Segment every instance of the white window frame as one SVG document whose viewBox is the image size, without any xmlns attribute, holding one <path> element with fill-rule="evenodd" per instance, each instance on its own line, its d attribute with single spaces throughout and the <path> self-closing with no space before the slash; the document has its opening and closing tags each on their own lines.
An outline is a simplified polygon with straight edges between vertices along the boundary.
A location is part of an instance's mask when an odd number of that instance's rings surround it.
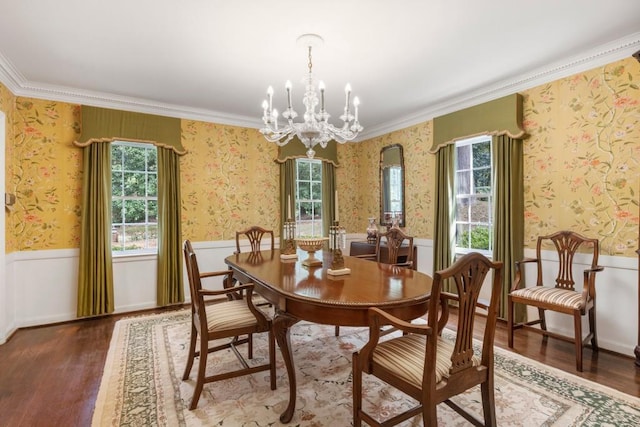
<svg viewBox="0 0 640 427">
<path fill-rule="evenodd" d="M 462 140 L 456 142 L 455 178 L 454 187 L 454 223 L 455 229 L 454 250 L 457 256 L 471 252 L 479 252 L 488 257 L 493 257 L 493 235 L 494 231 L 493 210 L 493 192 L 494 188 L 493 175 L 492 140 L 491 135 L 482 135 L 475 137 L 469 138 Z M 457 156 L 458 148 L 465 146 L 478 144 L 480 143 L 489 143 L 490 164 L 488 167 L 490 179 L 490 188 L 488 193 L 477 193 L 474 185 L 473 172 L 476 170 L 486 169 L 488 166 L 478 167 L 473 167 L 473 150 L 470 151 L 470 164 L 468 169 L 459 169 Z M 458 246 L 458 235 L 459 225 L 467 225 L 469 229 L 475 226 L 486 226 L 489 231 L 488 241 L 489 249 L 481 249 L 471 248 L 471 237 L 469 234 L 469 243 L 466 247 Z M 488 198 L 487 205 L 488 216 L 487 221 L 476 221 L 472 216 L 472 203 L 468 204 L 465 220 L 461 219 L 458 210 L 459 205 L 458 200 L 466 198 L 472 199 L 477 197 Z M 459 172 L 469 172 L 469 184 L 468 182 L 469 193 L 459 194 Z"/>
<path fill-rule="evenodd" d="M 145 219 L 144 223 L 126 223 L 124 218 L 125 210 L 123 206 L 121 222 L 113 222 L 113 211 L 111 221 L 112 226 L 111 231 L 112 253 L 114 256 L 142 254 L 153 254 L 157 253 L 158 227 L 157 217 L 155 221 L 151 221 L 149 217 L 148 202 L 155 202 L 157 212 L 157 175 L 158 171 L 157 158 L 157 148 L 151 144 L 139 143 L 127 141 L 113 141 L 112 148 L 118 146 L 130 146 L 142 149 L 148 152 L 152 150 L 156 151 L 156 171 L 149 171 L 148 164 L 146 160 L 144 170 L 125 170 L 122 164 L 122 172 L 127 172 L 144 173 L 145 177 L 145 196 L 124 196 L 124 187 L 119 195 L 112 195 L 112 204 L 116 201 L 121 201 L 124 207 L 125 201 L 136 200 L 140 200 L 145 201 Z M 143 226 L 144 228 L 142 241 L 144 242 L 143 247 L 136 249 L 114 249 L 114 243 L 123 244 L 126 248 L 126 228 L 134 226 Z M 150 175 L 155 175 L 156 187 L 155 195 L 149 195 L 149 187 L 148 182 Z M 156 236 L 155 239 L 151 238 L 154 228 Z M 112 168 L 112 187 L 113 185 L 113 176 L 114 172 Z M 149 244 L 155 240 L 155 245 Z"/>
<path fill-rule="evenodd" d="M 322 219 L 323 213 L 323 209 L 322 190 L 323 186 L 322 179 L 322 161 L 316 159 L 300 158 L 296 160 L 296 184 L 295 189 L 296 193 L 295 204 L 295 211 L 296 231 L 299 236 L 323 236 L 323 223 Z M 310 198 L 302 198 L 301 195 L 299 183 L 310 183 L 312 187 L 314 183 L 320 185 L 320 199 L 314 199 L 312 189 L 310 192 Z M 301 203 L 310 203 L 312 207 L 311 216 L 312 214 L 312 220 L 302 220 L 302 212 Z M 310 177 L 299 177 L 299 163 L 309 163 Z M 313 164 L 320 165 L 321 176 L 319 181 L 313 179 L 312 168 Z M 316 212 L 315 206 L 319 206 L 319 212 Z M 317 213 L 319 215 L 319 219 L 314 218 Z"/>
</svg>

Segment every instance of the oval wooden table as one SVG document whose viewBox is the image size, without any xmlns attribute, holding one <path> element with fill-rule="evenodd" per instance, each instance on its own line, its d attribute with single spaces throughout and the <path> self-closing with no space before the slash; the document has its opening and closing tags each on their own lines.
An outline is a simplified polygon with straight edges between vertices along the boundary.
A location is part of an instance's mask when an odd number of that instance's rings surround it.
<svg viewBox="0 0 640 427">
<path fill-rule="evenodd" d="M 367 310 L 371 307 L 378 307 L 402 319 L 409 320 L 416 319 L 426 313 L 432 284 L 432 277 L 417 271 L 345 256 L 345 266 L 351 269 L 351 274 L 336 276 L 327 275 L 327 270 L 331 264 L 331 253 L 327 251 L 317 252 L 316 257 L 324 259 L 321 267 L 304 267 L 301 262 L 308 256 L 305 252 L 298 249 L 298 260 L 280 260 L 280 250 L 242 253 L 231 255 L 224 260 L 234 272 L 234 277 L 243 283 L 254 282 L 256 291 L 275 306 L 275 316 L 273 321 L 274 333 L 286 366 L 290 389 L 288 406 L 280 417 L 280 422 L 287 423 L 292 420 L 296 401 L 296 380 L 290 340 L 289 328 L 300 320 L 336 326 L 368 326 Z"/>
</svg>

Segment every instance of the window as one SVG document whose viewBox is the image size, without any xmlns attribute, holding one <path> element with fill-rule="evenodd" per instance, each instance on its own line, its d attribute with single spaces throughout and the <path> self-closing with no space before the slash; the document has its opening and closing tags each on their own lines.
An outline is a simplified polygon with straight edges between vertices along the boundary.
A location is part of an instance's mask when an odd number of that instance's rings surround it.
<svg viewBox="0 0 640 427">
<path fill-rule="evenodd" d="M 492 217 L 491 140 L 490 136 L 482 136 L 456 142 L 456 153 L 455 196 L 456 200 L 455 211 L 456 235 L 455 244 L 456 253 L 463 253 L 473 251 L 481 252 L 488 256 L 492 256 L 492 242 L 493 224 Z"/>
<path fill-rule="evenodd" d="M 157 154 L 156 147 L 150 144 L 145 144 L 125 142 L 113 142 L 112 147 L 112 158 L 111 162 L 112 176 L 112 252 L 149 252 L 157 247 Z"/>
<path fill-rule="evenodd" d="M 296 159 L 296 199 L 295 214 L 297 233 L 301 236 L 323 236 L 322 219 L 322 164 L 320 160 L 306 159 Z"/>
</svg>

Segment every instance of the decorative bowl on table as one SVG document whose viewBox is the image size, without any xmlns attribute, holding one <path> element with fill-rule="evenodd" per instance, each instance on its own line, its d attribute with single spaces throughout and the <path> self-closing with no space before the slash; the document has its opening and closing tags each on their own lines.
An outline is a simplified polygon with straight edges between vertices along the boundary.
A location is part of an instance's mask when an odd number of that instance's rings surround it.
<svg viewBox="0 0 640 427">
<path fill-rule="evenodd" d="M 322 260 L 315 258 L 315 252 L 323 248 L 324 243 L 330 239 L 327 237 L 301 237 L 295 239 L 297 246 L 306 251 L 309 255 L 307 259 L 303 261 L 303 265 L 311 267 L 312 266 L 322 266 Z"/>
</svg>

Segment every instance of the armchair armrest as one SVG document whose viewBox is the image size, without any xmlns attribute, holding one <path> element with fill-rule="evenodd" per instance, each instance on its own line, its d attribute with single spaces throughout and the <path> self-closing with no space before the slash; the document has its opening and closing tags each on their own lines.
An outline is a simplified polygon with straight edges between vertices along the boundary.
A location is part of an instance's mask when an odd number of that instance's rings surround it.
<svg viewBox="0 0 640 427">
<path fill-rule="evenodd" d="M 517 290 L 522 282 L 523 264 L 530 263 L 537 263 L 539 260 L 536 258 L 525 258 L 515 262 L 515 275 L 514 280 L 511 286 L 510 292 Z"/>
<path fill-rule="evenodd" d="M 225 271 L 220 271 L 204 272 L 200 273 L 200 278 L 218 277 L 228 275 L 232 272 L 229 270 L 223 270 Z"/>
<path fill-rule="evenodd" d="M 424 325 L 414 324 L 400 319 L 378 308 L 373 307 L 368 309 L 369 325 L 370 329 L 373 328 L 379 332 L 381 326 L 390 325 L 404 332 L 424 335 L 428 335 L 432 332 L 430 326 Z"/>
</svg>

